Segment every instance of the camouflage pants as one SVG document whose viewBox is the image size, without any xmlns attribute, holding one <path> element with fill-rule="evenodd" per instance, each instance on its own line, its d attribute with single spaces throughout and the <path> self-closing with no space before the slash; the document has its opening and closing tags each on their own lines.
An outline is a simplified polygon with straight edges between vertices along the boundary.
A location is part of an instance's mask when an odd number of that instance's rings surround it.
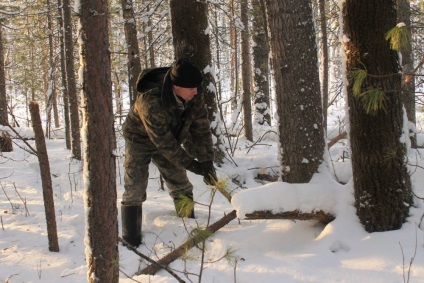
<svg viewBox="0 0 424 283">
<path fill-rule="evenodd" d="M 122 204 L 127 205 L 139 205 L 147 199 L 146 191 L 148 183 L 149 171 L 149 165 L 151 161 L 156 165 L 168 188 L 170 196 L 174 198 L 180 194 L 192 194 L 193 187 L 188 179 L 185 168 L 176 166 L 163 156 L 155 151 L 149 150 L 143 145 L 126 139 L 125 158 L 124 168 L 125 166 L 124 185 L 125 190 L 122 199 Z"/>
</svg>

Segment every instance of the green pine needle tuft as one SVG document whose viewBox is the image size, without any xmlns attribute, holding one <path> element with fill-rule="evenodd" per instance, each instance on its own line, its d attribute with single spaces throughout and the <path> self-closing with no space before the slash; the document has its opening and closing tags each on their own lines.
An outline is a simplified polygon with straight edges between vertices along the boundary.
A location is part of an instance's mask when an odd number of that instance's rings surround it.
<svg viewBox="0 0 424 283">
<path fill-rule="evenodd" d="M 215 184 L 216 189 L 231 203 L 231 198 L 232 198 L 231 194 L 229 190 L 228 184 L 226 179 L 222 178 L 223 179 L 218 180 Z"/>
<path fill-rule="evenodd" d="M 213 235 L 213 233 L 207 229 L 198 228 L 194 228 L 191 232 L 190 234 L 191 238 L 195 238 L 200 240 L 202 242 L 204 241 L 212 235 Z"/>
<path fill-rule="evenodd" d="M 385 93 L 379 89 L 369 89 L 360 95 L 363 106 L 367 114 L 374 114 L 380 109 L 386 112 L 387 112 L 387 109 L 385 104 L 386 98 Z"/>
<path fill-rule="evenodd" d="M 367 76 L 367 71 L 362 69 L 357 69 L 352 71 L 351 72 L 351 77 L 353 81 L 353 87 L 352 85 L 353 94 L 356 96 L 360 96 L 362 92 L 362 85 L 364 81 Z"/>
<path fill-rule="evenodd" d="M 405 25 L 401 25 L 399 24 L 387 32 L 385 36 L 385 39 L 389 41 L 391 49 L 399 52 L 400 51 L 407 51 L 409 50 L 409 46 L 410 38 L 407 28 Z"/>
<path fill-rule="evenodd" d="M 177 214 L 182 217 L 189 217 L 192 212 L 194 209 L 195 202 L 191 199 L 185 195 L 181 194 L 178 197 L 178 199 L 175 203 Z"/>
</svg>

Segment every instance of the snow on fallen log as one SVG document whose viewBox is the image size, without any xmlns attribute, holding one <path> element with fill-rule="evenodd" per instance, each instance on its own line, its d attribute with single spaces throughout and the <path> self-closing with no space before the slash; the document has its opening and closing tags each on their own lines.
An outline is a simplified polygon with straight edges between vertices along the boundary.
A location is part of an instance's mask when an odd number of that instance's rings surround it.
<svg viewBox="0 0 424 283">
<path fill-rule="evenodd" d="M 297 184 L 291 184 L 283 182 L 275 182 L 262 186 L 240 191 L 232 197 L 231 202 L 232 206 L 237 212 L 237 216 L 242 219 L 292 219 L 305 220 L 314 219 L 326 222 L 331 221 L 336 214 L 336 207 L 339 191 L 334 185 L 313 183 Z"/>
</svg>

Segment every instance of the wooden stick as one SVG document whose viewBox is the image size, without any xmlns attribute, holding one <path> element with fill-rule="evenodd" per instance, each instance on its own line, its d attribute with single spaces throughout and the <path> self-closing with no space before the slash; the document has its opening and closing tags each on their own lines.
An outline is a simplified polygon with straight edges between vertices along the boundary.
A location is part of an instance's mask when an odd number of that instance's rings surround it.
<svg viewBox="0 0 424 283">
<path fill-rule="evenodd" d="M 140 252 L 134 247 L 122 238 L 120 237 L 117 239 L 125 245 L 123 246 L 125 246 L 132 251 L 142 258 L 149 262 L 153 265 L 158 265 L 158 267 L 165 270 L 175 278 L 176 278 L 177 281 L 181 283 L 185 283 L 186 282 L 182 279 L 174 272 L 166 266 L 161 265 L 157 262 Z"/>
<path fill-rule="evenodd" d="M 162 258 L 158 260 L 156 264 L 152 264 L 148 266 L 142 270 L 134 274 L 137 275 L 146 274 L 153 275 L 157 273 L 157 272 L 161 270 L 162 266 L 167 266 L 174 261 L 183 255 L 184 253 L 204 240 L 206 240 L 201 236 L 196 236 L 198 237 L 191 238 L 170 253 L 166 255 Z M 208 227 L 206 229 L 212 233 L 214 233 L 226 225 L 237 217 L 236 211 L 234 210 L 228 214 L 223 217 Z"/>
<path fill-rule="evenodd" d="M 337 136 L 328 142 L 328 148 L 329 148 L 335 144 L 342 139 L 346 138 L 347 136 L 347 132 L 345 131 L 341 133 Z"/>
</svg>

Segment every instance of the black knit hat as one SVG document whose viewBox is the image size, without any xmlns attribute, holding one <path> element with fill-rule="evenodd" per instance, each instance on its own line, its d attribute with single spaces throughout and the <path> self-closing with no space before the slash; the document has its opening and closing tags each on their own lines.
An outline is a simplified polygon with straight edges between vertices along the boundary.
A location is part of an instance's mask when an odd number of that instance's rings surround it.
<svg viewBox="0 0 424 283">
<path fill-rule="evenodd" d="M 170 73 L 171 80 L 173 84 L 181 87 L 188 88 L 193 88 L 200 87 L 202 80 L 202 75 L 199 69 L 194 65 L 186 58 L 181 58 L 175 62 Z"/>
</svg>

